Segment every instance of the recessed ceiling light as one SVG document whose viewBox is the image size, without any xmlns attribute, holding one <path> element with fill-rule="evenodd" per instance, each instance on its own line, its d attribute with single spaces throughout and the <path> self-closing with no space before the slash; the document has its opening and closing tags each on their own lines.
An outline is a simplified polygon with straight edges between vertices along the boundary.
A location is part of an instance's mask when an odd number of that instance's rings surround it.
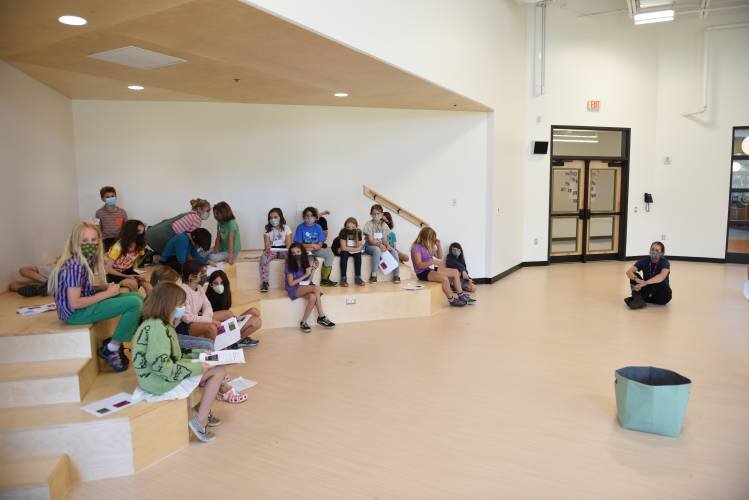
<svg viewBox="0 0 749 500">
<path fill-rule="evenodd" d="M 81 26 L 87 24 L 87 20 L 84 18 L 78 16 L 66 15 L 58 17 L 58 21 L 63 24 L 75 26 Z"/>
<path fill-rule="evenodd" d="M 144 90 L 144 86 L 136 84 L 132 84 L 134 85 L 128 85 L 128 89 L 137 91 Z"/>
<path fill-rule="evenodd" d="M 336 97 L 348 97 L 349 95 L 348 93 L 342 92 L 338 92 L 333 95 Z"/>
</svg>

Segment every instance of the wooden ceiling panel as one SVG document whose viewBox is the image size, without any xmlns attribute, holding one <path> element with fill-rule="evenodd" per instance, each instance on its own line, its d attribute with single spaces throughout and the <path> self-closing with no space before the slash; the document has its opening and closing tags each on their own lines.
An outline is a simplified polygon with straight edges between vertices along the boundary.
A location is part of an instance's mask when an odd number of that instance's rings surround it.
<svg viewBox="0 0 749 500">
<path fill-rule="evenodd" d="M 153 0 L 149 1 L 85 0 L 51 2 L 8 0 L 0 10 L 0 55 L 24 71 L 70 97 L 78 99 L 114 99 L 161 100 L 214 100 L 235 102 L 484 111 L 490 108 L 444 88 L 236 0 Z M 148 70 L 143 70 L 89 58 L 90 54 L 125 47 L 131 45 L 185 59 L 186 63 Z M 82 15 L 90 21 L 83 27 L 64 26 L 55 20 L 62 14 Z M 126 91 L 128 83 L 140 83 L 147 89 L 140 92 Z M 343 99 L 332 96 L 335 91 L 347 91 L 351 96 Z M 10 35 L 3 31 L 12 27 Z"/>
</svg>

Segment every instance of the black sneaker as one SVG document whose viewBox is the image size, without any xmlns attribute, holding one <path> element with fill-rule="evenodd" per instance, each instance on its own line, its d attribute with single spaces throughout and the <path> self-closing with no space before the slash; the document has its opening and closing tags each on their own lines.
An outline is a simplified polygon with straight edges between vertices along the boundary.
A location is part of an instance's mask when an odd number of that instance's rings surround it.
<svg viewBox="0 0 749 500">
<path fill-rule="evenodd" d="M 250 337 L 246 337 L 246 338 L 240 340 L 236 345 L 240 348 L 257 346 L 259 343 L 259 341 Z"/>
<path fill-rule="evenodd" d="M 25 297 L 42 296 L 48 295 L 47 284 L 31 284 L 30 285 L 26 285 L 18 289 L 17 293 Z"/>
<path fill-rule="evenodd" d="M 311 332 L 311 328 L 307 322 L 305 321 L 301 321 L 299 327 L 300 325 L 300 329 L 305 333 L 309 333 Z"/>
<path fill-rule="evenodd" d="M 122 360 L 127 358 L 122 355 L 122 349 L 118 349 L 118 351 L 110 351 L 108 348 L 109 339 L 106 339 L 97 352 L 99 357 L 105 360 L 115 372 L 121 372 L 126 370 L 128 366 L 127 362 Z"/>
<path fill-rule="evenodd" d="M 645 308 L 647 304 L 643 298 L 640 294 L 637 294 L 632 296 L 627 304 L 629 308 L 635 310 Z"/>
<path fill-rule="evenodd" d="M 394 284 L 398 284 L 401 283 L 401 279 L 400 276 L 394 276 L 393 281 Z"/>
<path fill-rule="evenodd" d="M 260 291 L 262 293 L 267 293 L 269 290 L 269 283 L 267 282 L 263 282 L 261 286 Z"/>
<path fill-rule="evenodd" d="M 364 286 L 365 284 L 361 277 L 356 277 L 355 280 L 356 284 L 360 286 Z"/>
<path fill-rule="evenodd" d="M 377 276 L 375 275 L 371 275 L 369 282 L 371 284 L 377 283 Z"/>
<path fill-rule="evenodd" d="M 335 323 L 334 323 L 327 318 L 327 316 L 322 316 L 324 317 L 318 317 L 317 322 L 320 325 L 328 329 L 331 329 L 335 327 Z"/>
<path fill-rule="evenodd" d="M 347 277 L 342 277 L 340 281 L 340 286 L 343 287 L 348 287 Z"/>
<path fill-rule="evenodd" d="M 323 279 L 325 280 L 321 280 L 320 285 L 323 286 L 330 287 L 334 287 L 338 285 L 338 283 L 333 281 L 329 279 Z"/>
</svg>

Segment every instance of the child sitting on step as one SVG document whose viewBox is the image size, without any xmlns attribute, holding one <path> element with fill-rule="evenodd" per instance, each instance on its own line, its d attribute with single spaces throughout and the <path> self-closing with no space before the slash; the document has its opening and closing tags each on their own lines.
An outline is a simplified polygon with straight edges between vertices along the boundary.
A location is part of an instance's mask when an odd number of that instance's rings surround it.
<svg viewBox="0 0 749 500">
<path fill-rule="evenodd" d="M 221 270 L 216 270 L 208 277 L 208 286 L 206 294 L 214 312 L 214 318 L 224 321 L 235 316 L 231 311 L 232 301 L 232 296 L 230 282 L 225 272 Z M 253 347 L 257 345 L 259 341 L 250 337 L 250 335 L 260 329 L 262 322 L 260 315 L 260 311 L 256 308 L 252 307 L 241 314 L 240 316 L 250 315 L 251 316 L 246 322 L 240 330 L 241 336 L 241 340 L 234 345 L 238 348 L 249 347 Z"/>
<path fill-rule="evenodd" d="M 87 222 L 80 222 L 74 228 L 49 278 L 48 285 L 49 293 L 54 296 L 59 319 L 69 324 L 82 325 L 101 321 L 116 317 L 120 317 L 112 337 L 104 340 L 97 353 L 117 372 L 126 370 L 129 363 L 123 352 L 122 342 L 130 342 L 138 325 L 143 299 L 138 293 L 120 293 L 120 286 L 113 283 L 107 284 L 103 250 L 99 228 L 94 224 Z"/>
<path fill-rule="evenodd" d="M 173 322 L 181 317 L 185 310 L 186 293 L 181 287 L 173 283 L 165 282 L 156 286 L 146 299 L 142 311 L 143 321 L 137 330 L 132 347 L 133 363 L 137 378 L 138 386 L 147 393 L 175 398 L 181 397 L 192 392 L 199 385 L 203 386 L 200 404 L 194 409 L 188 423 L 190 429 L 201 442 L 211 442 L 216 436 L 207 428 L 217 426 L 221 421 L 211 413 L 212 402 L 218 395 L 226 374 L 224 366 L 210 366 L 206 364 L 193 362 L 194 356 L 189 359 L 182 355 Z"/>
<path fill-rule="evenodd" d="M 105 267 L 107 272 L 107 282 L 116 283 L 130 291 L 136 292 L 142 285 L 148 294 L 149 283 L 134 270 L 138 260 L 145 254 L 145 225 L 139 220 L 131 219 L 124 223 L 119 238 L 109 249 L 106 255 Z"/>
<path fill-rule="evenodd" d="M 444 294 L 448 299 L 451 306 L 461 307 L 476 301 L 463 291 L 460 281 L 460 273 L 455 269 L 443 267 L 441 244 L 434 230 L 429 227 L 424 227 L 420 231 L 411 248 L 411 256 L 414 270 L 419 280 L 440 283 Z M 458 294 L 453 295 L 450 282 Z"/>
<path fill-rule="evenodd" d="M 263 238 L 264 242 L 264 250 L 260 257 L 261 293 L 266 293 L 269 289 L 270 263 L 276 259 L 286 260 L 288 249 L 292 242 L 292 230 L 286 223 L 282 210 L 279 208 L 272 208 L 268 213 Z"/>
<path fill-rule="evenodd" d="M 313 309 L 317 309 L 318 315 L 317 324 L 329 329 L 336 325 L 327 318 L 323 310 L 320 287 L 311 283 L 311 276 L 317 266 L 317 261 L 310 263 L 305 246 L 300 243 L 296 242 L 291 245 L 285 267 L 285 285 L 289 298 L 293 301 L 300 297 L 305 297 L 307 302 L 300 324 L 300 329 L 305 333 L 310 333 L 311 329 L 307 321 Z"/>
<path fill-rule="evenodd" d="M 213 251 L 207 257 L 214 262 L 220 262 L 225 261 L 230 264 L 234 263 L 241 248 L 241 242 L 239 228 L 232 210 L 228 203 L 223 201 L 216 204 L 213 208 L 213 213 L 217 223 L 217 230 L 216 239 Z"/>
<path fill-rule="evenodd" d="M 363 286 L 364 282 L 361 277 L 362 253 L 364 247 L 363 232 L 359 229 L 357 220 L 350 216 L 345 222 L 344 227 L 341 231 L 337 239 L 339 243 L 340 269 L 341 276 L 340 283 L 342 287 L 348 287 L 347 276 L 347 270 L 349 257 L 354 258 L 355 276 L 355 281 L 357 285 Z"/>
<path fill-rule="evenodd" d="M 409 262 L 409 258 L 408 254 L 400 251 L 396 249 L 397 238 L 396 234 L 393 229 L 394 227 L 394 221 L 390 212 L 383 212 L 383 219 L 387 225 L 390 230 L 387 237 L 389 245 L 397 252 L 400 262 L 404 263 Z"/>
<path fill-rule="evenodd" d="M 34 266 L 24 266 L 19 269 L 18 272 L 22 279 L 13 279 L 9 286 L 9 290 L 17 293 L 25 297 L 40 296 L 44 296 L 48 295 L 47 283 L 50 275 L 56 263 L 57 259 L 40 267 Z"/>
<path fill-rule="evenodd" d="M 323 286 L 335 286 L 338 284 L 330 279 L 334 257 L 331 249 L 325 246 L 326 236 L 321 226 L 316 223 L 318 216 L 317 210 L 313 207 L 306 207 L 303 212 L 303 223 L 297 226 L 294 237 L 295 242 L 303 245 L 307 253 L 314 258 L 319 257 L 324 259 L 320 285 Z"/>
<path fill-rule="evenodd" d="M 378 204 L 373 204 L 370 210 L 371 220 L 364 225 L 364 233 L 366 240 L 365 250 L 367 254 L 372 255 L 370 283 L 377 283 L 377 272 L 383 252 L 389 252 L 397 261 L 398 257 L 397 251 L 388 243 L 388 237 L 390 230 L 383 218 L 383 207 Z M 400 271 L 398 266 L 393 271 L 393 283 L 400 283 Z"/>
</svg>

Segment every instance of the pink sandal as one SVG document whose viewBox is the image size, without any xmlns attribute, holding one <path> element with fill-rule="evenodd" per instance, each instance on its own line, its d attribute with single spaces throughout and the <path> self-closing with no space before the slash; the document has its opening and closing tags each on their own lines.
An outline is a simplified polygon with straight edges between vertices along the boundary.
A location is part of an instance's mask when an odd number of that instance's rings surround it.
<svg viewBox="0 0 749 500">
<path fill-rule="evenodd" d="M 247 395 L 237 392 L 234 388 L 230 388 L 227 392 L 223 393 L 219 392 L 216 397 L 218 401 L 222 401 L 233 404 L 238 404 L 242 403 L 247 400 Z"/>
</svg>

